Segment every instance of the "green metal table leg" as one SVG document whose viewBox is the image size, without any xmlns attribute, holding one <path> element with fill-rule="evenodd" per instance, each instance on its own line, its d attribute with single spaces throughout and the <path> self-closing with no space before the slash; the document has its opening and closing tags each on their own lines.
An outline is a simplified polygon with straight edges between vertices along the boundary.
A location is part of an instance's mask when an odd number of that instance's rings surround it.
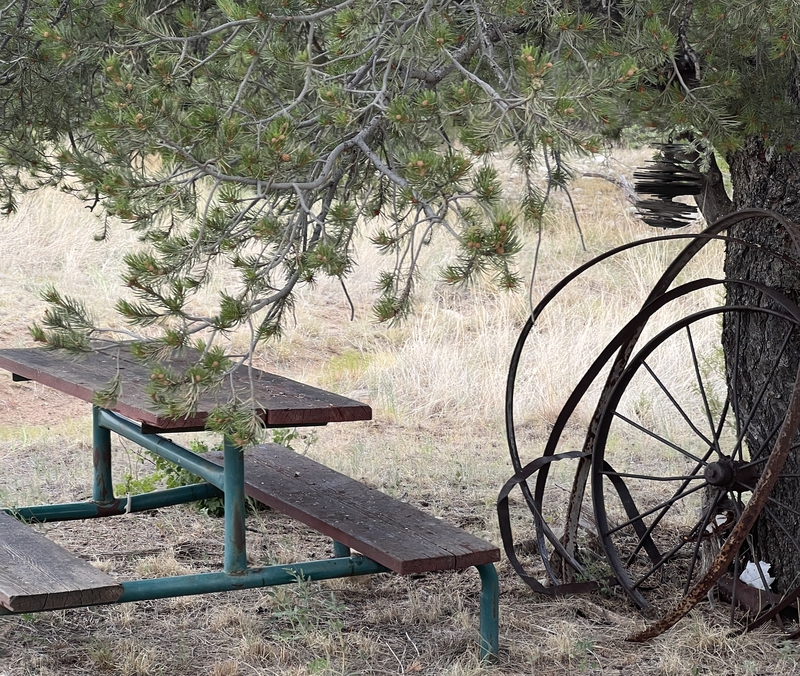
<svg viewBox="0 0 800 676">
<path fill-rule="evenodd" d="M 111 470 L 111 433 L 109 429 L 101 425 L 101 409 L 93 405 L 93 502 L 101 504 L 114 502 L 113 485 Z"/>
<path fill-rule="evenodd" d="M 335 540 L 333 542 L 333 547 L 334 557 L 346 557 L 350 556 L 351 552 L 349 547 Z"/>
<path fill-rule="evenodd" d="M 225 531 L 224 572 L 228 574 L 243 573 L 247 568 L 245 525 L 244 461 L 243 450 L 233 445 L 226 439 L 224 443 L 224 487 Z"/>
<path fill-rule="evenodd" d="M 499 583 L 497 573 L 493 564 L 489 563 L 476 566 L 480 576 L 482 584 L 480 603 L 481 607 L 480 614 L 480 659 L 488 659 L 497 658 L 499 651 Z"/>
</svg>

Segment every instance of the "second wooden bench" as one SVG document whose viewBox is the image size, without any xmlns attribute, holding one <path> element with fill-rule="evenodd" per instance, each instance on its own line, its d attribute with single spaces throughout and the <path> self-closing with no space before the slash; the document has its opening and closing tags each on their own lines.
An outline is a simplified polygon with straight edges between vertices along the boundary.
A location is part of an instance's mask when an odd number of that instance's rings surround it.
<svg viewBox="0 0 800 676">
<path fill-rule="evenodd" d="M 277 444 L 265 444 L 245 451 L 245 493 L 254 499 L 301 522 L 333 539 L 335 556 L 348 556 L 350 548 L 400 575 L 477 567 L 482 583 L 480 627 L 481 653 L 497 655 L 499 594 L 496 570 L 492 564 L 500 559 L 499 548 L 420 510 Z M 217 464 L 223 465 L 222 453 L 209 453 L 205 457 Z"/>
</svg>

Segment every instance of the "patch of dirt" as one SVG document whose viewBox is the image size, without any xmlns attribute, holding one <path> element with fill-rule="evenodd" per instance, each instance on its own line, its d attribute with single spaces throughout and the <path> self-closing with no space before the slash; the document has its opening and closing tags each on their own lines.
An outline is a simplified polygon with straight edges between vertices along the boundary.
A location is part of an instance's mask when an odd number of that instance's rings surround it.
<svg viewBox="0 0 800 676">
<path fill-rule="evenodd" d="M 56 427 L 67 421 L 91 415 L 91 405 L 34 382 L 14 382 L 10 373 L 0 369 L 0 427 L 22 427 L 39 426 L 47 428 Z M 15 320 L 3 315 L 0 331 L 0 349 L 6 349 L 33 346 L 33 342 L 29 339 L 26 324 L 18 318 Z"/>
<path fill-rule="evenodd" d="M 0 426 L 9 427 L 23 427 L 36 426 L 49 428 L 58 426 L 67 421 L 91 415 L 91 405 L 34 382 L 13 382 L 10 374 L 0 370 Z"/>
</svg>

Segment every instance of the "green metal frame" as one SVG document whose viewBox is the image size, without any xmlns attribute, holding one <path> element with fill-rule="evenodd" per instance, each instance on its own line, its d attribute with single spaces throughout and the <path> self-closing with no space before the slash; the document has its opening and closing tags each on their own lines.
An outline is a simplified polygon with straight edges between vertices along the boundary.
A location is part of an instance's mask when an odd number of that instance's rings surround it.
<svg viewBox="0 0 800 676">
<path fill-rule="evenodd" d="M 318 580 L 390 572 L 388 568 L 362 555 L 352 555 L 348 546 L 333 541 L 333 558 L 323 560 L 248 569 L 246 556 L 244 469 L 242 450 L 226 441 L 224 445 L 224 468 L 159 435 L 143 433 L 140 426 L 115 413 L 95 406 L 93 412 L 93 492 L 91 501 L 4 509 L 21 520 L 38 522 L 95 518 L 153 509 L 214 497 L 223 497 L 225 507 L 223 571 L 122 582 L 123 593 L 117 603 L 280 585 L 303 580 Z M 120 498 L 114 496 L 111 469 L 111 431 L 202 478 L 204 483 Z M 499 589 L 497 573 L 493 564 L 476 565 L 482 584 L 480 607 L 480 658 L 496 658 L 499 648 Z M 14 613 L 0 608 L 0 615 Z"/>
</svg>

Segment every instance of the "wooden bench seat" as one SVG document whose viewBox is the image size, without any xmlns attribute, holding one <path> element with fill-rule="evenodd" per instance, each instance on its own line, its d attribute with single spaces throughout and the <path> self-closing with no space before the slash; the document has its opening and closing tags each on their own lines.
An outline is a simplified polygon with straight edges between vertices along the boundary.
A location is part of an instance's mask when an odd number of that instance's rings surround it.
<svg viewBox="0 0 800 676">
<path fill-rule="evenodd" d="M 111 577 L 70 553 L 10 515 L 0 510 L 0 606 L 15 612 L 33 612 L 114 602 L 122 596 L 123 587 Z"/>
<path fill-rule="evenodd" d="M 439 519 L 277 444 L 265 444 L 245 451 L 245 493 L 254 499 L 303 523 L 400 574 L 459 569 L 499 561 L 500 553 L 497 547 Z M 218 464 L 223 465 L 222 453 L 209 453 L 205 457 Z"/>
</svg>

